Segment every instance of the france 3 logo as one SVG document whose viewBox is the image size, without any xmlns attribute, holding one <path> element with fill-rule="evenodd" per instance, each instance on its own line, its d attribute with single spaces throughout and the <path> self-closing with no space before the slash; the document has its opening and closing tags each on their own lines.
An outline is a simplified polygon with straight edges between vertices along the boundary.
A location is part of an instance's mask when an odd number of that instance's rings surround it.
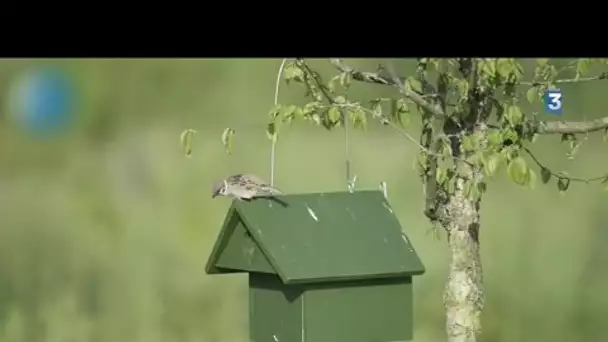
<svg viewBox="0 0 608 342">
<path fill-rule="evenodd" d="M 544 99 L 545 107 L 545 111 L 550 114 L 557 115 L 563 115 L 563 92 L 559 89 L 551 89 L 546 92 Z"/>
</svg>

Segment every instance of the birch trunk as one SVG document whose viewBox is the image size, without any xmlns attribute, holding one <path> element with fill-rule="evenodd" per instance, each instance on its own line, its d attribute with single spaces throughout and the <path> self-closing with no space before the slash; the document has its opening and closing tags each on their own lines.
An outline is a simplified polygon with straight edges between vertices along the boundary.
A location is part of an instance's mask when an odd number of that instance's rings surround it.
<svg viewBox="0 0 608 342">
<path fill-rule="evenodd" d="M 448 342 L 478 342 L 481 331 L 481 324 L 480 317 L 484 303 L 482 267 L 479 248 L 479 202 L 476 203 L 466 197 L 463 192 L 464 179 L 458 179 L 454 195 L 450 197 L 445 205 L 445 219 L 443 225 L 447 233 L 449 247 L 451 255 L 448 278 L 444 294 L 444 304 L 446 312 L 446 329 Z"/>
</svg>

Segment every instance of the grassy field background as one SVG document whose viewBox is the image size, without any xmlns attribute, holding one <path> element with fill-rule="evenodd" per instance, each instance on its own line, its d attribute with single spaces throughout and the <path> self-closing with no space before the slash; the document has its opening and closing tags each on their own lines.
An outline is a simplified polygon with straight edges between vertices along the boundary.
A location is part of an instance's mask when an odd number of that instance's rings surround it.
<svg viewBox="0 0 608 342">
<path fill-rule="evenodd" d="M 210 198 L 210 183 L 226 174 L 247 171 L 269 177 L 269 143 L 264 132 L 268 110 L 273 106 L 274 84 L 280 60 L 247 59 L 205 60 L 86 60 L 0 60 L 0 92 L 5 95 L 16 76 L 35 65 L 59 65 L 75 76 L 81 96 L 78 121 L 71 131 L 51 140 L 32 137 L 14 126 L 5 105 L 0 113 L 0 315 L 0 341 L 99 342 L 211 341 L 230 342 L 247 340 L 247 296 L 245 275 L 206 276 L 203 268 L 230 201 Z M 490 182 L 489 192 L 483 204 L 481 238 L 487 299 L 483 317 L 485 341 L 601 341 L 608 338 L 608 194 L 597 185 L 573 184 L 567 195 L 559 195 L 555 185 L 526 189 L 508 183 L 503 172 Z M 428 271 L 415 279 L 415 342 L 442 341 L 444 337 L 442 297 L 448 262 L 445 236 L 435 239 L 422 212 L 423 199 L 420 182 L 411 167 L 416 147 L 394 131 L 371 122 L 368 131 L 352 133 L 352 158 L 359 188 L 375 189 L 380 180 L 388 181 L 390 200 Z M 345 190 L 342 132 L 328 132 L 303 122 L 282 130 L 277 150 L 276 184 L 290 193 Z M 576 160 L 568 161 L 559 137 L 542 137 L 534 148 L 548 165 L 584 178 L 608 172 L 608 150 L 599 134 L 590 136 Z M 608 114 L 608 81 L 564 87 L 566 119 L 596 118 Z M 196 129 L 193 158 L 185 158 L 179 146 L 179 136 L 184 128 Z M 374 86 L 356 86 L 355 95 L 363 100 L 393 94 L 392 90 Z M 236 129 L 235 152 L 230 156 L 224 152 L 220 137 L 225 126 Z M 302 89 L 282 86 L 281 101 L 302 103 Z M 350 63 L 374 71 L 376 62 L 359 59 Z M 415 118 L 407 131 L 418 137 Z"/>
</svg>

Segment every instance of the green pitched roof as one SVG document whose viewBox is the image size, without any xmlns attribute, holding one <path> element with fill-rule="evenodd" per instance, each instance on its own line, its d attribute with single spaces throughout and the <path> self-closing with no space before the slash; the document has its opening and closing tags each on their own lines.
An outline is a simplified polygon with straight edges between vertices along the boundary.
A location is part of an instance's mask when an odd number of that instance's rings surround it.
<svg viewBox="0 0 608 342">
<path fill-rule="evenodd" d="M 235 200 L 231 206 L 207 264 L 206 271 L 210 274 L 238 272 L 258 272 L 278 274 L 285 284 L 406 276 L 421 274 L 426 271 L 408 238 L 402 233 L 400 225 L 390 206 L 380 191 L 360 191 L 352 193 L 345 192 L 287 195 L 276 197 L 281 203 L 272 199 L 260 198 L 249 202 Z"/>
</svg>

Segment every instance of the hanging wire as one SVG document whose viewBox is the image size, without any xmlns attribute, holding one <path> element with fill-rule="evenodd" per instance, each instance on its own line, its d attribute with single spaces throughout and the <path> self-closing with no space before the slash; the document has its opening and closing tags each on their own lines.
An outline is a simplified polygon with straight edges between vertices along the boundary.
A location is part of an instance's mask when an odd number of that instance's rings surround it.
<svg viewBox="0 0 608 342">
<path fill-rule="evenodd" d="M 353 193 L 355 190 L 355 184 L 357 180 L 357 175 L 351 178 L 351 162 L 350 158 L 349 137 L 349 119 L 347 114 L 344 110 L 340 110 L 343 118 L 344 130 L 344 141 L 345 161 L 345 165 L 346 181 L 349 192 Z"/>
<path fill-rule="evenodd" d="M 347 187 L 350 193 L 354 192 L 357 179 L 357 175 L 354 175 L 351 179 L 351 167 L 349 141 L 349 119 L 347 114 L 344 110 L 340 110 L 343 119 L 344 127 L 344 140 L 345 162 L 345 172 Z M 282 74 L 286 63 L 289 59 L 284 58 L 281 63 L 277 75 L 275 87 L 274 102 L 274 107 L 278 106 L 278 100 Z M 270 185 L 274 187 L 274 173 L 275 161 L 276 143 L 276 139 L 271 141 L 270 164 Z"/>
<path fill-rule="evenodd" d="M 286 63 L 288 58 L 284 58 L 281 63 L 279 69 L 276 80 L 275 88 L 274 101 L 274 107 L 278 106 L 279 91 L 280 87 L 282 74 Z M 275 157 L 276 143 L 276 139 L 271 139 L 270 166 L 270 185 L 274 187 L 274 177 Z"/>
</svg>

